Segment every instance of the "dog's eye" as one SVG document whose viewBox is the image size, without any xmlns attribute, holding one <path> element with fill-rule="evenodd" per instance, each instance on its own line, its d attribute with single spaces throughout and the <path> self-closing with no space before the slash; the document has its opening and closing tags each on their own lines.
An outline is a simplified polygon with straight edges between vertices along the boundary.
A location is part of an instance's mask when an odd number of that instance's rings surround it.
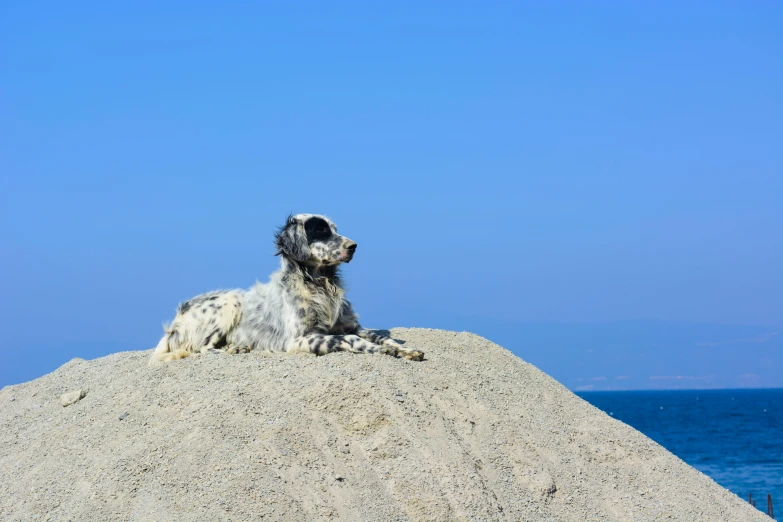
<svg viewBox="0 0 783 522">
<path fill-rule="evenodd" d="M 305 225 L 305 229 L 309 241 L 315 240 L 322 241 L 327 239 L 332 235 L 330 225 L 322 219 L 314 218 L 308 221 Z"/>
</svg>

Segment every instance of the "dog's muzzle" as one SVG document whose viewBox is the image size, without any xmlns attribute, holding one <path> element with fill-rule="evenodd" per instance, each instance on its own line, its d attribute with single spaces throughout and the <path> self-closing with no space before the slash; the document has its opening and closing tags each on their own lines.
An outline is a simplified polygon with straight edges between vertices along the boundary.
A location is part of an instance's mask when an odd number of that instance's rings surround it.
<svg viewBox="0 0 783 522">
<path fill-rule="evenodd" d="M 354 255 L 357 245 L 356 243 L 351 241 L 345 244 L 344 248 L 347 253 L 343 256 L 346 258 L 344 262 L 349 263 L 352 259 Z"/>
</svg>

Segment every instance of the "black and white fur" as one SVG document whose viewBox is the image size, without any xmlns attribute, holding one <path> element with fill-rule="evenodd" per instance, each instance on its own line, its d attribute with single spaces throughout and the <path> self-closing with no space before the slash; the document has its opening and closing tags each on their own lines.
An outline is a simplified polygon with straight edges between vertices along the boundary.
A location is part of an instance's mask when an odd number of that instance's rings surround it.
<svg viewBox="0 0 783 522">
<path fill-rule="evenodd" d="M 248 290 L 215 291 L 197 296 L 179 305 L 174 319 L 155 349 L 150 364 L 164 362 L 206 352 L 220 350 L 229 353 L 244 353 L 254 349 L 275 352 L 307 352 L 319 355 L 340 351 L 359 353 L 381 353 L 419 361 L 423 359 L 423 352 L 406 349 L 390 338 L 362 328 L 341 285 L 338 268 L 340 264 L 350 262 L 357 246 L 355 242 L 338 234 L 336 226 L 327 217 L 311 214 L 291 215 L 275 236 L 277 254 L 281 256 L 281 268 L 272 274 L 269 283 L 257 283 Z"/>
</svg>

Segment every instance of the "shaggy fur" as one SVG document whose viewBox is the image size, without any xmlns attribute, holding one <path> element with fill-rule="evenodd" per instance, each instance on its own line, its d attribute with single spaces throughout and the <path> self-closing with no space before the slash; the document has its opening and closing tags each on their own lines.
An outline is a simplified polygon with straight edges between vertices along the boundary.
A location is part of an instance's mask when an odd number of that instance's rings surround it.
<svg viewBox="0 0 783 522">
<path fill-rule="evenodd" d="M 338 234 L 336 226 L 327 217 L 311 214 L 291 215 L 275 236 L 277 255 L 281 255 L 281 268 L 272 274 L 268 284 L 257 283 L 248 290 L 215 291 L 200 295 L 180 304 L 171 326 L 164 326 L 165 333 L 155 349 L 150 363 L 164 362 L 210 351 L 224 351 L 228 353 L 243 353 L 254 349 L 277 352 L 306 352 L 322 355 L 337 351 L 360 353 L 381 353 L 418 361 L 423 359 L 423 353 L 416 350 L 407 350 L 388 337 L 362 328 L 341 285 L 338 269 L 340 264 L 350 262 L 356 248 L 356 243 Z"/>
</svg>

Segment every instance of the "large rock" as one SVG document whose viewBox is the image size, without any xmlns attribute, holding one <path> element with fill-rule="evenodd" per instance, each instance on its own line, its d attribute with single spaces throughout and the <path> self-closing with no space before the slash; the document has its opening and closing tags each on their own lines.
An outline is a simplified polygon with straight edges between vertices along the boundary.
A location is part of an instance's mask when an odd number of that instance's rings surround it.
<svg viewBox="0 0 783 522">
<path fill-rule="evenodd" d="M 425 352 L 427 361 L 414 362 L 383 356 L 336 354 L 323 357 L 262 354 L 200 356 L 149 368 L 149 351 L 119 353 L 89 362 L 75 361 L 40 379 L 0 390 L 0 520 L 256 520 L 260 519 L 433 520 L 763 520 L 768 518 L 640 433 L 592 407 L 546 375 L 497 345 L 472 334 L 419 329 L 396 329 L 392 335 Z M 90 389 L 90 408 L 59 406 L 62 389 Z"/>
</svg>

